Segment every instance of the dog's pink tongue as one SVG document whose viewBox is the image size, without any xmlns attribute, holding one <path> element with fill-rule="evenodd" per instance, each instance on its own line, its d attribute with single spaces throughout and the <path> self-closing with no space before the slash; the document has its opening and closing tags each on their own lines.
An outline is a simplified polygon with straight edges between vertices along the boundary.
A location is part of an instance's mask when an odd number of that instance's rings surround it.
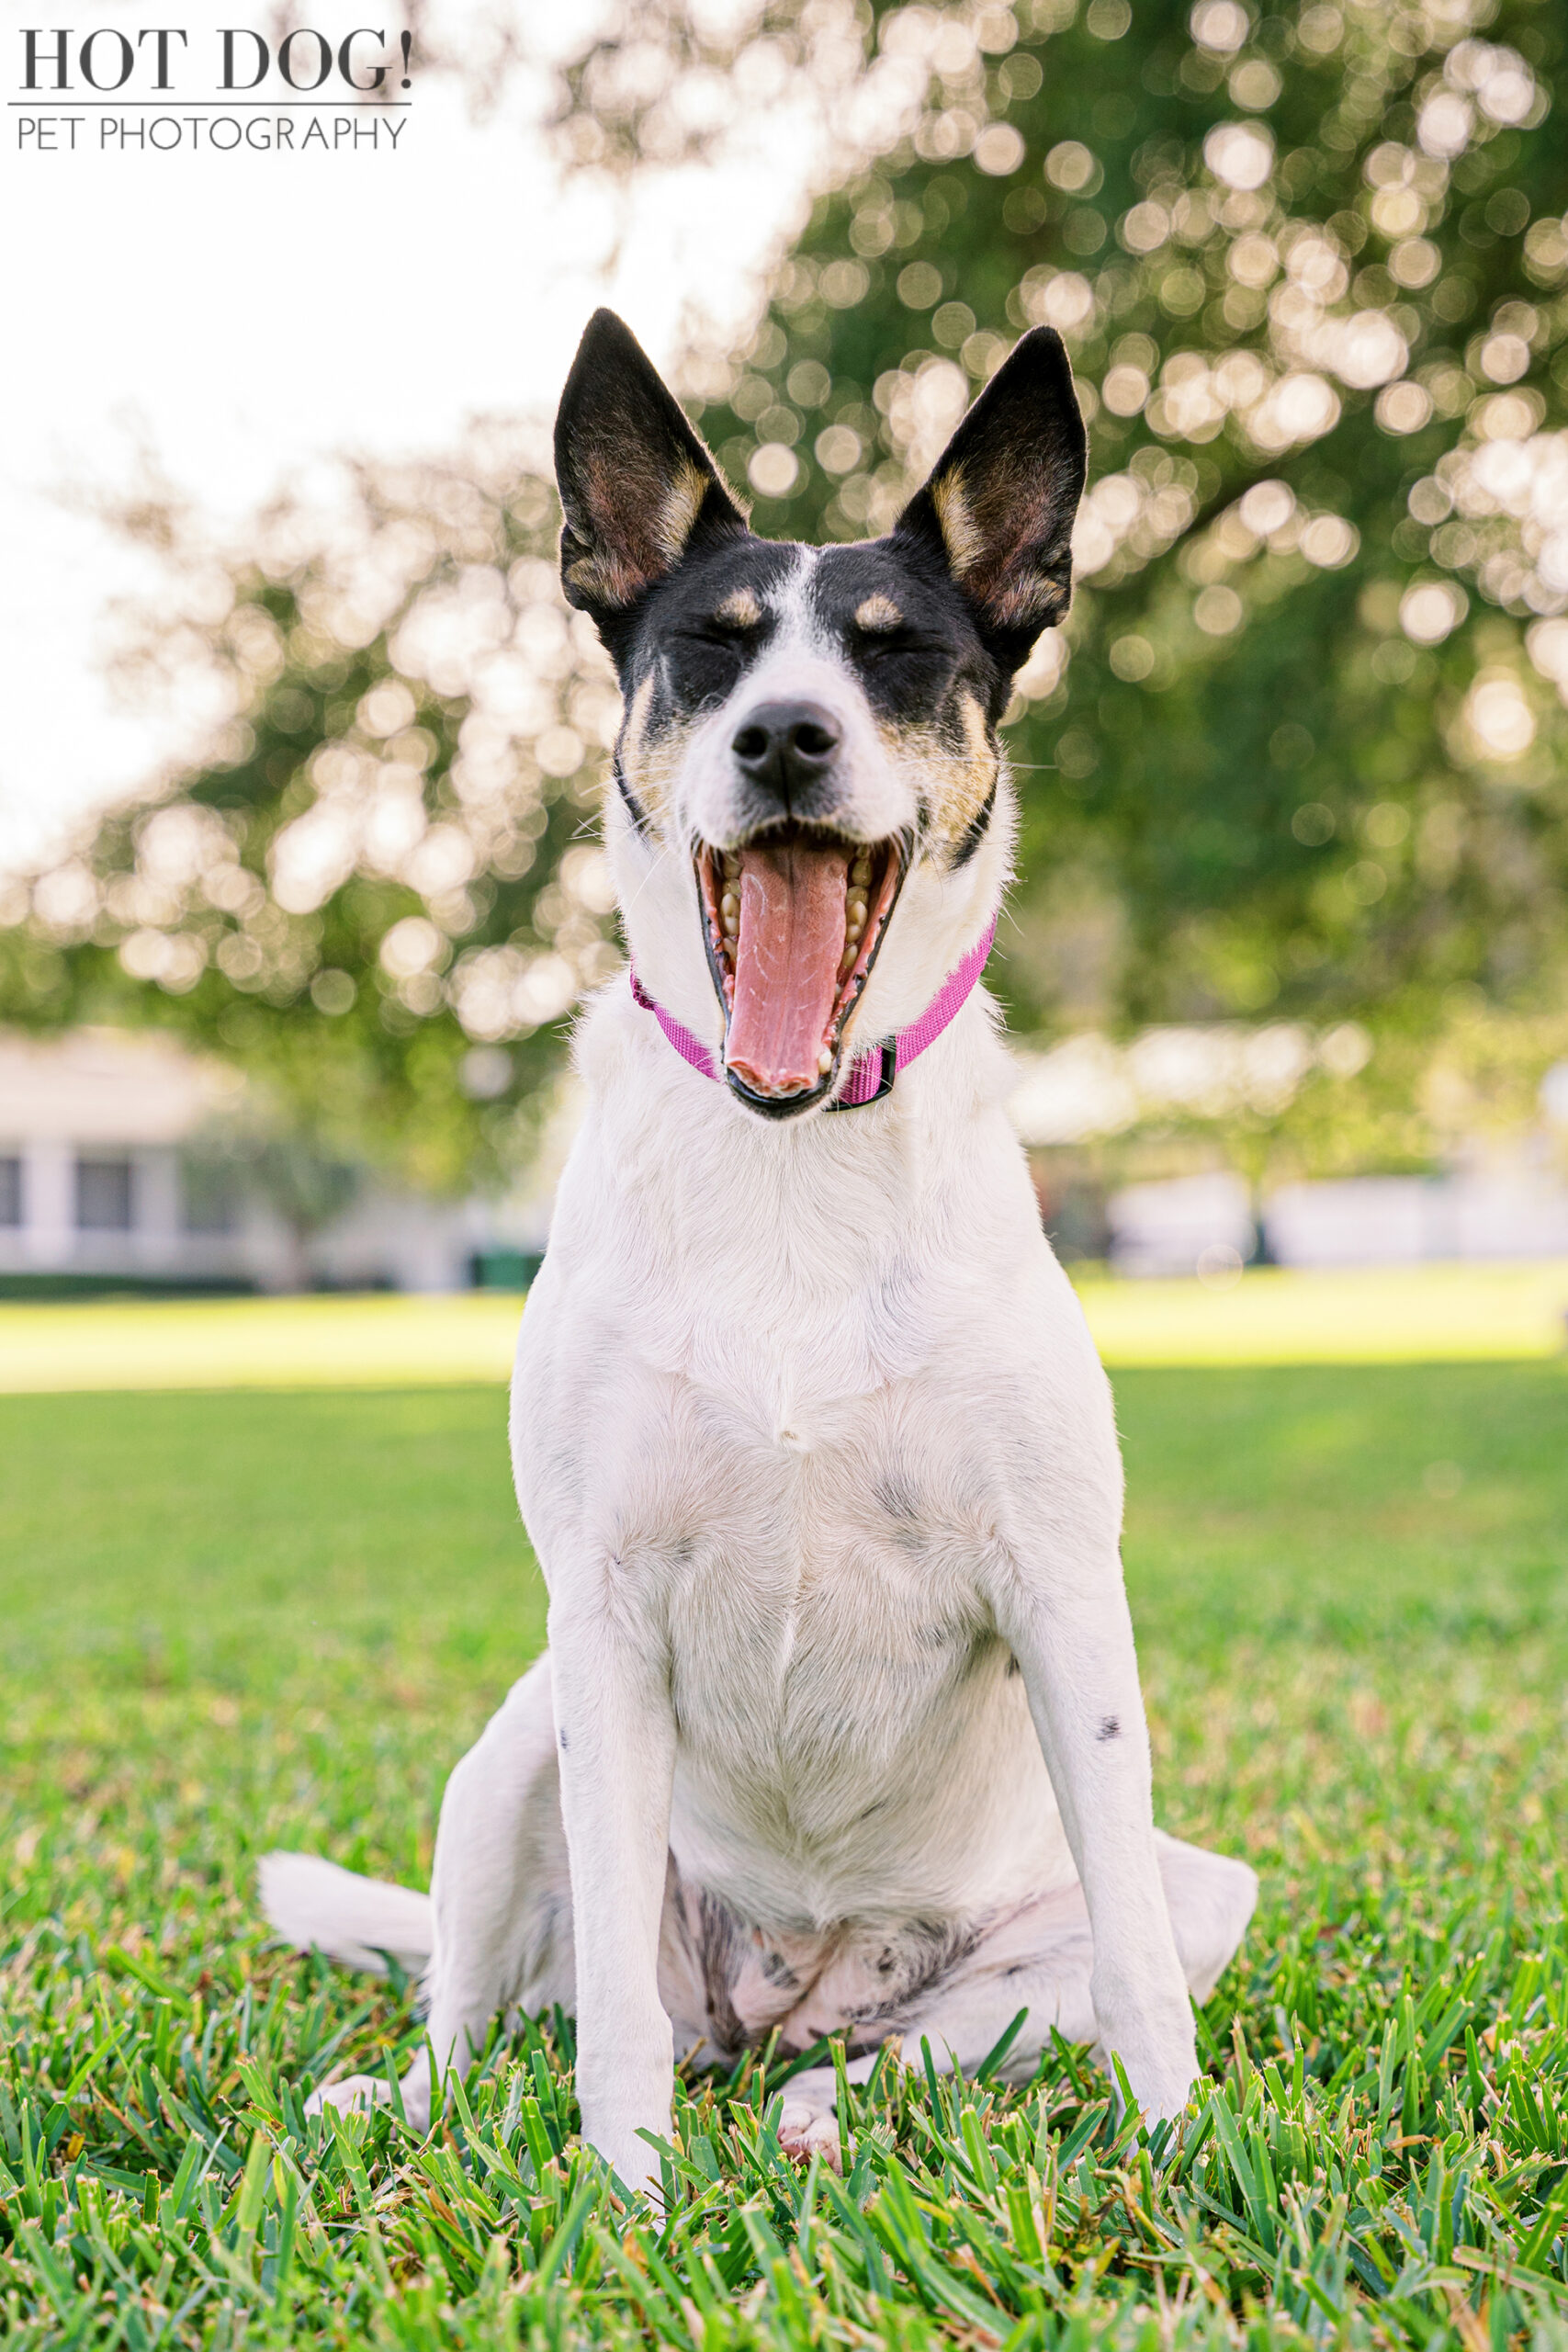
<svg viewBox="0 0 1568 2352">
<path fill-rule="evenodd" d="M 796 844 L 742 850 L 740 900 L 734 1000 L 727 1043 L 727 1064 L 755 1092 L 775 1097 L 795 1093 L 818 1084 L 819 1058 L 833 1008 L 845 935 L 848 853 L 840 849 Z"/>
</svg>

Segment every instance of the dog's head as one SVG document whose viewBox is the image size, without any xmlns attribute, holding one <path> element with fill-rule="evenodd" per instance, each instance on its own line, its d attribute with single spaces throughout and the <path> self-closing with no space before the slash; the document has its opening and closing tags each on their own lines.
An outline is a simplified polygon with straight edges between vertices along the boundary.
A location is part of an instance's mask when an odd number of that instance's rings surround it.
<svg viewBox="0 0 1568 2352">
<path fill-rule="evenodd" d="M 755 537 L 694 429 L 624 323 L 602 310 L 589 324 L 562 398 L 556 435 L 565 594 L 592 616 L 618 669 L 626 705 L 608 831 L 634 956 L 654 992 L 702 1035 L 723 1034 L 722 1063 L 733 1091 L 764 1116 L 790 1116 L 831 1100 L 852 1055 L 917 1016 L 993 911 L 1007 873 L 1012 810 L 996 729 L 1013 678 L 1040 632 L 1063 618 L 1070 593 L 1070 534 L 1085 472 L 1085 439 L 1063 344 L 1048 328 L 1026 334 L 963 421 L 932 473 L 887 538 L 818 548 Z"/>
</svg>

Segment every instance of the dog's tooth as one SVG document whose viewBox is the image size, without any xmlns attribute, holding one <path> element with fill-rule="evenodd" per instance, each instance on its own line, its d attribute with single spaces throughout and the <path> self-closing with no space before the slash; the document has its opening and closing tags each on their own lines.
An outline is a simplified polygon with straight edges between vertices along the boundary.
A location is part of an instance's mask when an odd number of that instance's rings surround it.
<svg viewBox="0 0 1568 2352">
<path fill-rule="evenodd" d="M 853 967 L 858 951 L 854 942 L 849 942 L 844 948 L 838 970 L 838 978 L 840 983 L 847 978 Z"/>
<path fill-rule="evenodd" d="M 851 884 L 863 889 L 869 886 L 871 876 L 871 866 L 869 858 L 863 855 L 856 858 L 850 870 Z"/>
<path fill-rule="evenodd" d="M 824 1046 L 818 1054 L 818 1074 L 826 1077 L 831 1069 L 833 1057 L 830 1049 Z"/>
<path fill-rule="evenodd" d="M 720 905 L 721 914 L 727 919 L 738 916 L 739 909 L 739 899 L 734 893 L 727 890 L 721 899 Z"/>
</svg>

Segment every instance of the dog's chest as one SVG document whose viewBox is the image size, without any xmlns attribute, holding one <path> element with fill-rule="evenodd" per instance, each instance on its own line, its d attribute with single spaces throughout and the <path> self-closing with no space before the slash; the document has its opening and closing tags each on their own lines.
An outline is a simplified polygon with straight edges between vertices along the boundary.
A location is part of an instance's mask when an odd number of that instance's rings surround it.
<svg viewBox="0 0 1568 2352">
<path fill-rule="evenodd" d="M 966 1478 L 935 1437 L 924 1462 L 912 1461 L 887 1428 L 886 1401 L 842 1408 L 840 1442 L 796 1453 L 787 1446 L 738 1446 L 724 1455 L 707 1503 L 667 1556 L 665 1616 L 674 1694 L 685 1737 L 743 1770 L 777 1775 L 781 1759 L 840 1762 L 859 1770 L 895 1753 L 931 1707 L 947 1702 L 994 1645 L 978 1590 L 991 1518 L 983 1487 Z"/>
</svg>

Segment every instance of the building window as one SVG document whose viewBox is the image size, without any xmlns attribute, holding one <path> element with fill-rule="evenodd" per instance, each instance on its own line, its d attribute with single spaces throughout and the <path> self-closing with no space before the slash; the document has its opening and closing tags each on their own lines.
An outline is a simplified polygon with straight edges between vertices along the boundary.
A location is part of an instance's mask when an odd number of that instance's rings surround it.
<svg viewBox="0 0 1568 2352">
<path fill-rule="evenodd" d="M 76 1162 L 75 1187 L 76 1226 L 83 1231 L 130 1231 L 132 1226 L 132 1162 L 127 1158 L 79 1158 Z"/>
<path fill-rule="evenodd" d="M 23 1179 L 21 1159 L 16 1156 L 0 1156 L 0 1227 L 20 1227 L 23 1223 Z"/>
</svg>

